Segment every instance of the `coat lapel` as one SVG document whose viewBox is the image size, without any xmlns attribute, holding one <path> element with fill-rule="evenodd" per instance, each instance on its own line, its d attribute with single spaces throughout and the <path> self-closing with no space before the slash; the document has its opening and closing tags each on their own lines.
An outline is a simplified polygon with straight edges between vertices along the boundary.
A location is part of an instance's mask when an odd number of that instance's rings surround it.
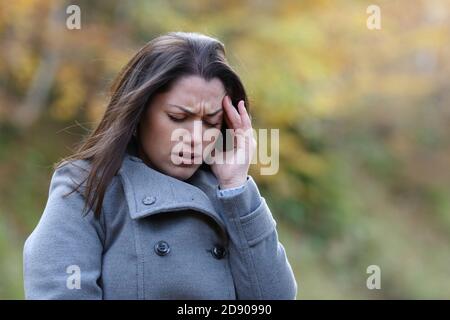
<svg viewBox="0 0 450 320">
<path fill-rule="evenodd" d="M 216 210 L 211 200 L 207 194 L 215 189 L 214 181 L 199 169 L 192 177 L 185 182 L 170 176 L 164 174 L 148 166 L 139 158 L 132 154 L 126 153 L 121 167 L 118 173 L 122 182 L 131 217 L 133 219 L 140 219 L 154 214 L 174 211 L 189 210 L 193 210 L 211 217 L 225 232 L 226 228 L 220 215 Z"/>
</svg>

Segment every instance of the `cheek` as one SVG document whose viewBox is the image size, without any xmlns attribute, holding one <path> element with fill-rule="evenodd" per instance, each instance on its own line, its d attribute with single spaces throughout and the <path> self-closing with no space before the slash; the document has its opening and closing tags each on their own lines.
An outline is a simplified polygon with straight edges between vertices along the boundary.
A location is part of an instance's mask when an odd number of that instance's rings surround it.
<svg viewBox="0 0 450 320">
<path fill-rule="evenodd" d="M 155 152 L 159 154 L 167 154 L 167 152 L 171 150 L 172 146 L 177 142 L 171 141 L 172 134 L 176 128 L 180 128 L 176 124 L 171 122 L 169 118 L 161 116 L 150 119 L 143 135 L 145 145 L 147 150 Z"/>
<path fill-rule="evenodd" d="M 157 142 L 161 141 L 168 134 L 170 123 L 167 122 L 167 119 L 164 118 L 163 115 L 157 114 L 159 115 L 154 115 L 148 119 L 147 124 L 146 131 L 145 135 L 147 139 L 154 139 L 156 143 Z M 169 137 L 170 139 L 170 134 Z"/>
</svg>

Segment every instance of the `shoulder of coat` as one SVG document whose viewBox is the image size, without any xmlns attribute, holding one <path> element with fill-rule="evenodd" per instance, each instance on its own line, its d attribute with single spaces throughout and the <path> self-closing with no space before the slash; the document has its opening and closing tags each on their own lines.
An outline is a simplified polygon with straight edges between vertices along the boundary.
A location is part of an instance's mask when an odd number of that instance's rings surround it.
<svg viewBox="0 0 450 320">
<path fill-rule="evenodd" d="M 90 161 L 81 159 L 76 159 L 78 160 L 71 160 L 62 162 L 55 170 L 55 173 L 73 176 L 77 176 L 89 174 L 91 166 Z"/>
<path fill-rule="evenodd" d="M 78 159 L 76 160 L 68 160 L 63 162 L 56 167 L 53 174 L 52 181 L 59 179 L 71 181 L 71 185 L 74 187 L 80 186 L 81 189 L 85 187 L 88 175 L 89 175 L 91 165 L 89 160 Z"/>
</svg>

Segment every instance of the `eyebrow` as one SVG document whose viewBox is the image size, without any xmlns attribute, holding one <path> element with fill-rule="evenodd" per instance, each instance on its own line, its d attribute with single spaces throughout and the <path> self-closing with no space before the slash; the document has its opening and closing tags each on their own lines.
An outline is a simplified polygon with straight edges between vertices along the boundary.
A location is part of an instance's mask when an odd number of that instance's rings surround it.
<svg viewBox="0 0 450 320">
<path fill-rule="evenodd" d="M 196 115 L 196 113 L 187 108 L 186 107 L 174 104 L 168 103 L 168 105 L 176 107 L 182 110 L 191 115 Z M 210 113 L 206 114 L 206 116 L 213 116 L 224 110 L 221 108 L 217 109 L 217 110 Z"/>
</svg>

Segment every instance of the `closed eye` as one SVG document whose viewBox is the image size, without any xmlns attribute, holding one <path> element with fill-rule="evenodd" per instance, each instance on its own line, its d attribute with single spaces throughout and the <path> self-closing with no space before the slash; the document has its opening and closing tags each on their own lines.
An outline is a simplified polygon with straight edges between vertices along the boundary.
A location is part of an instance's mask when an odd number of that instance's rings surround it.
<svg viewBox="0 0 450 320">
<path fill-rule="evenodd" d="M 179 117 L 169 114 L 167 114 L 170 119 L 175 122 L 183 122 L 188 117 Z M 219 125 L 221 123 L 214 123 L 206 122 L 205 120 L 205 124 L 210 127 L 215 127 Z"/>
<path fill-rule="evenodd" d="M 168 116 L 172 121 L 177 122 L 181 122 L 185 120 L 187 118 L 185 117 L 176 117 L 172 115 L 168 114 Z"/>
<path fill-rule="evenodd" d="M 213 123 L 205 122 L 208 126 L 213 127 L 215 127 L 220 124 L 218 123 Z"/>
</svg>

